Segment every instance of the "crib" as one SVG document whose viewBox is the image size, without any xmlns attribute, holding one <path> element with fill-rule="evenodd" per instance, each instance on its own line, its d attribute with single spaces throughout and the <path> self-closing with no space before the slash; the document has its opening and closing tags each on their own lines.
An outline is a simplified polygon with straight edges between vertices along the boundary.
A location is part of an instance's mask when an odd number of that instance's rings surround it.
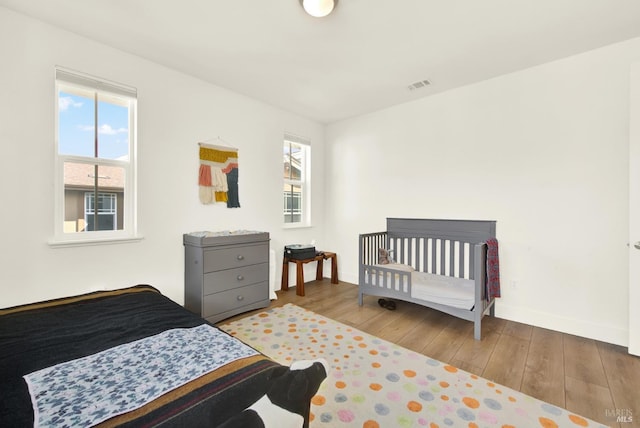
<svg viewBox="0 0 640 428">
<path fill-rule="evenodd" d="M 362 307 L 364 294 L 407 301 L 438 310 L 474 323 L 474 338 L 481 341 L 481 322 L 484 315 L 494 315 L 495 291 L 489 292 L 487 288 L 487 241 L 496 239 L 496 221 L 387 218 L 387 230 L 383 232 L 360 234 L 359 239 L 359 281 L 358 302 Z M 378 258 L 380 248 L 387 249 L 393 260 L 391 264 L 380 264 Z"/>
</svg>

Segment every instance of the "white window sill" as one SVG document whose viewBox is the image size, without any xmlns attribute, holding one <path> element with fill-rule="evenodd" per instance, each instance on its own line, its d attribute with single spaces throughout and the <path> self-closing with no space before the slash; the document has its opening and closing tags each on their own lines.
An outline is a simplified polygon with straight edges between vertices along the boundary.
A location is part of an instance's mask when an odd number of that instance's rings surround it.
<svg viewBox="0 0 640 428">
<path fill-rule="evenodd" d="M 48 241 L 48 245 L 53 248 L 79 247 L 86 246 L 104 245 L 139 242 L 145 238 L 139 234 L 135 236 L 123 237 L 101 237 L 76 239 L 53 238 Z"/>
<path fill-rule="evenodd" d="M 310 224 L 302 223 L 287 223 L 283 224 L 283 229 L 287 230 L 288 229 L 299 229 L 310 228 L 314 227 Z"/>
</svg>

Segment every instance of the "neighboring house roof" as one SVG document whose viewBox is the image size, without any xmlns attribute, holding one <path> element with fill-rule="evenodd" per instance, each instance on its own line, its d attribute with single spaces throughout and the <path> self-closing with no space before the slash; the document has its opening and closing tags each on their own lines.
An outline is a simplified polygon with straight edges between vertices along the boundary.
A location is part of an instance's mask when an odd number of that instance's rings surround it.
<svg viewBox="0 0 640 428">
<path fill-rule="evenodd" d="M 94 178 L 95 176 L 94 165 L 88 164 L 74 163 L 66 162 L 64 165 L 64 179 L 65 187 L 92 188 L 94 185 Z M 120 167 L 108 166 L 99 166 L 98 177 L 99 188 L 120 190 L 124 189 L 124 169 Z"/>
</svg>

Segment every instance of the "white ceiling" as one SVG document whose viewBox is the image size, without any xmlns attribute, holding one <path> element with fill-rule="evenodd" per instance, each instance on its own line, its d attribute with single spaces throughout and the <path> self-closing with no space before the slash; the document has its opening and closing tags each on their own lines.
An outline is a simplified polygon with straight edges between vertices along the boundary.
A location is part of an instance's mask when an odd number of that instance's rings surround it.
<svg viewBox="0 0 640 428">
<path fill-rule="evenodd" d="M 355 116 L 617 42 L 640 36 L 640 0 L 340 0 L 333 14 L 326 18 L 314 18 L 305 14 L 297 0 L 0 0 L 0 5 L 50 23 L 278 107 L 324 123 Z M 407 85 L 428 78 L 433 84 L 420 90 L 409 91 Z"/>
</svg>

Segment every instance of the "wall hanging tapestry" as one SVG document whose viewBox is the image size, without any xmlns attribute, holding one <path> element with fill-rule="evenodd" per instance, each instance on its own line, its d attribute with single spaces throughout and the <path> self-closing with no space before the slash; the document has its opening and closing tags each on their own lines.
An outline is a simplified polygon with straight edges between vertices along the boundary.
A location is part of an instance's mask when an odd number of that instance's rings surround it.
<svg viewBox="0 0 640 428">
<path fill-rule="evenodd" d="M 202 204 L 212 204 L 217 202 L 226 203 L 228 208 L 236 208 L 240 207 L 238 191 L 238 149 L 231 147 L 199 143 L 199 157 L 200 161 L 199 174 L 199 197 Z"/>
</svg>

